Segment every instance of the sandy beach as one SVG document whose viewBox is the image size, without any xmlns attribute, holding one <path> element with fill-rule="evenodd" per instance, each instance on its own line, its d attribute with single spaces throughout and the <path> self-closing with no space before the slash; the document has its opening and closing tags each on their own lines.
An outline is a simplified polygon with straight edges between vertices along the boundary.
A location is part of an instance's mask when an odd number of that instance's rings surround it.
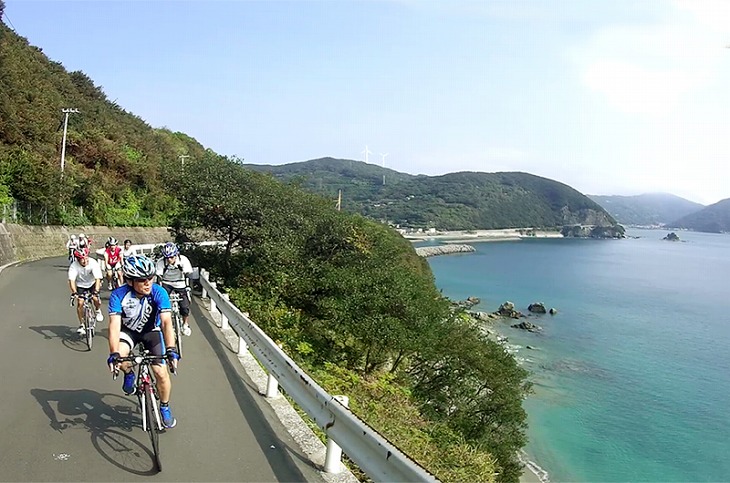
<svg viewBox="0 0 730 483">
<path fill-rule="evenodd" d="M 527 238 L 564 238 L 558 231 L 551 231 L 535 230 L 531 228 L 516 228 L 514 229 L 482 230 L 446 231 L 439 231 L 431 233 L 409 233 L 402 235 L 413 242 L 434 240 L 444 243 L 467 243 L 497 241 L 521 240 Z"/>
</svg>

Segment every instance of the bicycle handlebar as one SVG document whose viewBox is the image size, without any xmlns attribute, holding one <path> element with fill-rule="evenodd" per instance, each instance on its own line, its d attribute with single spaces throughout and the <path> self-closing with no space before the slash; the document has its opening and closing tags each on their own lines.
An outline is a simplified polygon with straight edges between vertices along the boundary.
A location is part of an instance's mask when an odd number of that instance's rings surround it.
<svg viewBox="0 0 730 483">
<path fill-rule="evenodd" d="M 75 301 L 79 298 L 81 298 L 87 301 L 98 295 L 98 293 L 92 292 L 83 292 L 85 293 L 80 293 L 72 294 L 70 297 L 70 306 L 73 306 Z"/>
<path fill-rule="evenodd" d="M 126 362 L 131 362 L 135 365 L 139 365 L 143 363 L 149 363 L 157 361 L 167 361 L 168 359 L 167 355 L 157 356 L 159 355 L 149 355 L 146 350 L 145 353 L 137 354 L 133 354 L 128 356 L 116 358 L 114 364 L 120 364 Z M 119 372 L 118 366 L 113 372 L 113 378 L 115 381 L 118 376 Z M 175 374 L 176 370 L 172 364 L 169 364 L 170 369 L 173 374 Z"/>
</svg>

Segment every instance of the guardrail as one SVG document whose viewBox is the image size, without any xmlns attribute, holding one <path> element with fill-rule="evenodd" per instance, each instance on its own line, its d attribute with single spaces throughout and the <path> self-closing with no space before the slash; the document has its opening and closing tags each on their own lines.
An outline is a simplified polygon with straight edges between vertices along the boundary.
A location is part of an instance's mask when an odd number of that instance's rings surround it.
<svg viewBox="0 0 730 483">
<path fill-rule="evenodd" d="M 324 471 L 335 473 L 341 471 L 339 447 L 374 481 L 413 481 L 434 482 L 438 480 L 356 416 L 346 406 L 346 398 L 340 402 L 344 397 L 330 395 L 313 380 L 252 321 L 228 300 L 228 296 L 218 291 L 215 282 L 209 282 L 209 273 L 201 268 L 200 279 L 203 289 L 203 297 L 210 298 L 210 311 L 221 315 L 221 327 L 230 326 L 239 337 L 239 354 L 248 349 L 268 373 L 267 397 L 277 396 L 279 384 L 287 393 L 329 437 Z"/>
<path fill-rule="evenodd" d="M 421 482 L 437 482 L 438 480 L 347 409 L 348 397 L 330 395 L 307 374 L 245 314 L 229 301 L 228 296 L 218 290 L 215 282 L 211 282 L 207 270 L 195 268 L 191 278 L 198 279 L 202 286 L 202 298 L 210 298 L 210 312 L 221 314 L 221 329 L 232 327 L 239 339 L 238 353 L 242 354 L 248 350 L 268 373 L 266 397 L 278 396 L 278 386 L 282 386 L 287 393 L 328 436 L 327 450 L 324 467 L 325 472 L 338 473 L 343 469 L 340 461 L 342 450 L 374 481 Z M 158 244 L 134 245 L 138 253 L 150 254 Z M 204 242 L 200 244 L 211 245 L 219 242 Z"/>
</svg>

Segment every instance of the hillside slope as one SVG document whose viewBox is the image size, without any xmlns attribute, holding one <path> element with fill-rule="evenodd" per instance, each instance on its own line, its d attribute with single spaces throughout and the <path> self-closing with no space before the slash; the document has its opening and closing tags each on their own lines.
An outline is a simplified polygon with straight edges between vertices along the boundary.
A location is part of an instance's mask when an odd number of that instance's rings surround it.
<svg viewBox="0 0 730 483">
<path fill-rule="evenodd" d="M 344 208 L 368 216 L 404 226 L 417 227 L 432 227 L 448 230 L 536 227 L 552 228 L 575 224 L 614 226 L 616 221 L 595 202 L 563 183 L 529 174 L 517 172 L 492 173 L 470 172 L 451 173 L 441 176 L 409 175 L 358 161 L 325 158 L 310 161 L 274 166 L 246 165 L 253 169 L 269 172 L 284 181 L 294 182 L 306 188 L 336 199 L 338 190 L 342 190 Z"/>
<path fill-rule="evenodd" d="M 634 196 L 602 195 L 587 195 L 593 200 L 603 207 L 620 223 L 628 225 L 665 225 L 680 218 L 703 209 L 705 206 L 668 193 L 647 193 Z"/>
<path fill-rule="evenodd" d="M 730 198 L 728 198 L 706 207 L 699 211 L 688 215 L 669 223 L 669 227 L 689 229 L 697 231 L 715 233 L 730 232 Z"/>
<path fill-rule="evenodd" d="M 127 224 L 165 225 L 170 212 L 174 210 L 174 199 L 167 192 L 163 169 L 176 169 L 180 164 L 178 156 L 184 154 L 200 158 L 206 154 L 205 148 L 189 136 L 163 129 L 153 129 L 141 119 L 109 100 L 100 87 L 81 71 L 69 72 L 59 63 L 48 59 L 40 48 L 30 45 L 27 41 L 0 22 L 0 205 L 18 202 L 20 221 L 68 224 L 91 223 L 110 225 Z M 63 112 L 64 108 L 76 108 L 80 112 L 69 115 L 64 176 L 60 176 Z"/>
</svg>

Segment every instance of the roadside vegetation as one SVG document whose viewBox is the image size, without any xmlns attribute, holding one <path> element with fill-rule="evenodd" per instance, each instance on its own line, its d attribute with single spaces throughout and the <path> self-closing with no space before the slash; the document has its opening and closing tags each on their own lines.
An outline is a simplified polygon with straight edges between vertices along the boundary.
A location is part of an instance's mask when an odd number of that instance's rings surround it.
<svg viewBox="0 0 730 483">
<path fill-rule="evenodd" d="M 251 171 L 223 158 L 211 157 L 193 162 L 179 178 L 180 213 L 174 228 L 179 241 L 189 241 L 201 236 L 201 230 L 227 242 L 223 247 L 199 249 L 190 256 L 211 271 L 236 304 L 248 312 L 261 328 L 331 393 L 350 395 L 352 410 L 444 481 L 517 481 L 522 470 L 516 453 L 526 442 L 526 415 L 520 403 L 529 390 L 527 374 L 503 348 L 487 338 L 464 312 L 456 309 L 437 290 L 427 261 L 417 256 L 411 244 L 387 226 L 361 216 L 335 211 L 332 201 L 279 182 L 268 175 Z"/>
</svg>

